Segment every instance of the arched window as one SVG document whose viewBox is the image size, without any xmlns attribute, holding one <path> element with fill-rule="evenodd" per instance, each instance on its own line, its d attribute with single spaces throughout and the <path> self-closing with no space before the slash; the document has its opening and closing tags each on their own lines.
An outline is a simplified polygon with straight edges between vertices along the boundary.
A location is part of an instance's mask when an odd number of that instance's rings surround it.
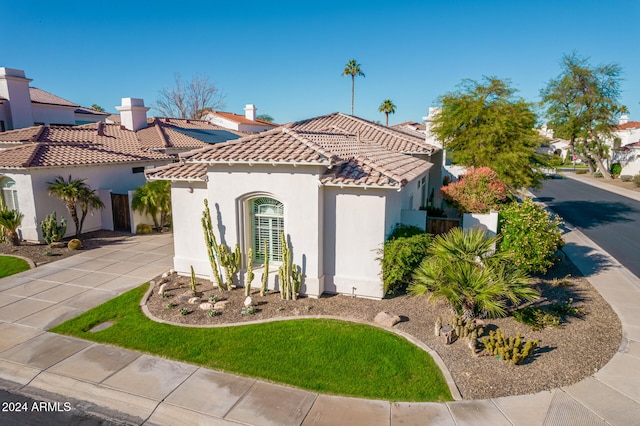
<svg viewBox="0 0 640 426">
<path fill-rule="evenodd" d="M 265 247 L 267 248 L 270 261 L 282 261 L 282 243 L 281 236 L 284 231 L 284 207 L 282 203 L 274 199 L 266 197 L 261 197 L 250 200 L 251 222 L 251 237 L 254 256 L 254 261 L 258 263 L 263 263 L 265 259 Z"/>
<path fill-rule="evenodd" d="M 3 204 L 7 206 L 10 210 L 11 209 L 19 210 L 18 198 L 17 189 L 15 181 L 9 178 L 5 177 L 0 179 L 0 195 L 2 198 Z"/>
</svg>

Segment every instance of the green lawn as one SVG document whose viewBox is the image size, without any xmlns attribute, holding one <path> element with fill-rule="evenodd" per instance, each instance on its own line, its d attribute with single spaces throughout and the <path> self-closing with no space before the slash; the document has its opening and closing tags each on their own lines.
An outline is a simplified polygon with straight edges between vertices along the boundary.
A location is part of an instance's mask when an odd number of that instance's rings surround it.
<svg viewBox="0 0 640 426">
<path fill-rule="evenodd" d="M 93 341 L 115 345 L 215 369 L 287 384 L 318 392 L 394 401 L 450 401 L 452 398 L 444 377 L 430 355 L 401 337 L 375 327 L 336 320 L 304 319 L 222 328 L 189 328 L 157 323 L 144 316 L 138 305 L 149 285 L 145 284 L 54 328 L 53 332 L 70 335 Z M 114 325 L 100 332 L 90 333 L 89 329 L 106 321 L 113 321 Z"/>
<path fill-rule="evenodd" d="M 6 277 L 26 270 L 30 269 L 30 265 L 23 259 L 11 256 L 0 256 L 0 278 Z"/>
</svg>

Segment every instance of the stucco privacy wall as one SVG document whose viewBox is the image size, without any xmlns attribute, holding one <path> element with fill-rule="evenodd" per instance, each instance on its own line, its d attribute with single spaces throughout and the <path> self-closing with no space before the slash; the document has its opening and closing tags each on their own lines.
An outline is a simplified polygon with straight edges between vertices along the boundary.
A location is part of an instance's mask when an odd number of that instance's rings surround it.
<svg viewBox="0 0 640 426">
<path fill-rule="evenodd" d="M 324 187 L 325 211 L 324 221 L 325 229 L 324 237 L 326 254 L 324 265 L 325 271 L 325 291 L 329 293 L 342 293 L 374 298 L 383 297 L 382 284 L 379 276 L 380 266 L 375 259 L 385 237 L 385 206 L 387 193 L 396 191 L 371 189 Z"/>
<path fill-rule="evenodd" d="M 323 235 L 322 222 L 322 199 L 318 182 L 320 170 L 319 166 L 255 165 L 236 164 L 231 166 L 217 165 L 208 169 L 208 197 L 214 228 L 220 241 L 232 248 L 239 242 L 243 254 L 247 252 L 250 243 L 250 219 L 247 202 L 254 197 L 269 196 L 284 204 L 284 227 L 293 254 L 292 262 L 302 267 L 305 279 L 300 292 L 312 296 L 319 296 L 324 291 L 322 263 L 322 239 L 318 237 Z M 272 267 L 270 275 L 270 288 L 278 288 L 276 284 L 277 267 Z M 255 269 L 256 277 L 260 277 L 262 273 L 261 269 Z M 242 270 L 247 269 L 243 255 Z M 203 238 L 201 230 L 194 238 Z"/>
<path fill-rule="evenodd" d="M 207 183 L 198 181 L 190 182 L 174 181 L 172 185 L 171 193 L 172 201 L 172 212 L 174 247 L 175 247 L 174 268 L 180 275 L 190 275 L 190 266 L 193 266 L 197 276 L 212 280 L 212 273 L 207 254 L 201 222 L 202 214 L 204 207 L 204 200 L 207 196 Z"/>
</svg>

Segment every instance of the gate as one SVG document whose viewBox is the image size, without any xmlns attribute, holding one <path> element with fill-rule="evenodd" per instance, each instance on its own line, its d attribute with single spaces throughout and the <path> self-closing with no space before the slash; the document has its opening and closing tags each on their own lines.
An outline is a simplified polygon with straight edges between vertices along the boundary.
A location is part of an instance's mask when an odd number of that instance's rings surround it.
<svg viewBox="0 0 640 426">
<path fill-rule="evenodd" d="M 111 194 L 113 217 L 114 230 L 122 231 L 131 232 L 131 227 L 129 205 L 128 194 L 115 194 Z"/>
<path fill-rule="evenodd" d="M 460 219 L 441 218 L 433 217 L 427 217 L 427 232 L 434 235 L 444 234 L 448 232 L 452 229 L 460 226 Z"/>
</svg>

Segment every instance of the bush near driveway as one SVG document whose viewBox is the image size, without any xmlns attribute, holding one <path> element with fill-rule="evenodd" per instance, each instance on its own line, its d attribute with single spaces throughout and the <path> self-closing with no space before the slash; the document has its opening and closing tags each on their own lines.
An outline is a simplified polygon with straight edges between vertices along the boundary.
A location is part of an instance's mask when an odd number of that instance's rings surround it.
<svg viewBox="0 0 640 426">
<path fill-rule="evenodd" d="M 527 198 L 521 203 L 512 203 L 508 205 L 500 212 L 499 229 L 501 239 L 499 246 L 500 251 L 510 251 L 514 253 L 513 262 L 520 268 L 529 273 L 539 272 L 544 273 L 555 264 L 555 251 L 561 248 L 564 244 L 560 228 L 562 221 L 539 205 L 535 204 L 532 200 Z"/>
</svg>

